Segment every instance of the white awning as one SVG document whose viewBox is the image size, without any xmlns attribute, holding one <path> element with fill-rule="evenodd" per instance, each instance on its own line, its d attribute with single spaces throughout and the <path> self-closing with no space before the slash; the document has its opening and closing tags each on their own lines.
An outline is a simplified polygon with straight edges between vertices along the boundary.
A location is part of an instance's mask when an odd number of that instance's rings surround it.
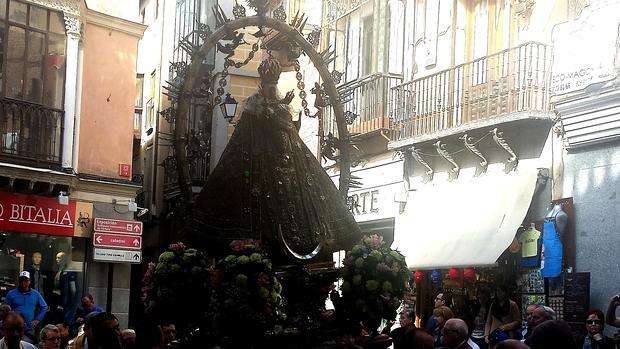
<svg viewBox="0 0 620 349">
<path fill-rule="evenodd" d="M 451 183 L 427 184 L 415 191 L 410 192 L 405 210 L 402 215 L 396 218 L 393 247 L 397 248 L 405 255 L 407 264 L 410 269 L 424 269 L 483 266 L 493 265 L 511 243 L 529 208 L 535 189 L 537 177 L 536 170 L 525 173 L 488 173 L 478 178 L 460 179 Z"/>
</svg>

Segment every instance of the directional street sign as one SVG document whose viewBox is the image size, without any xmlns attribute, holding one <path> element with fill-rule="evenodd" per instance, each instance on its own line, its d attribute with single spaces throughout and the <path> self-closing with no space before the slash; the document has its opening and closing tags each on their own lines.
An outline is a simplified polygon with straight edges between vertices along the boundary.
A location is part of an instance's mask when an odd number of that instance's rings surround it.
<svg viewBox="0 0 620 349">
<path fill-rule="evenodd" d="M 142 255 L 141 251 L 135 251 L 112 249 L 94 247 L 93 252 L 93 259 L 96 261 L 108 262 L 117 263 L 140 263 Z"/>
<path fill-rule="evenodd" d="M 143 226 L 142 222 L 137 221 L 123 220 L 113 219 L 99 218 L 95 218 L 94 223 L 94 231 L 98 232 L 109 233 L 116 233 L 136 235 L 142 235 Z"/>
<path fill-rule="evenodd" d="M 93 237 L 93 245 L 96 247 L 108 247 L 121 248 L 141 250 L 142 236 L 115 234 L 94 232 Z"/>
</svg>

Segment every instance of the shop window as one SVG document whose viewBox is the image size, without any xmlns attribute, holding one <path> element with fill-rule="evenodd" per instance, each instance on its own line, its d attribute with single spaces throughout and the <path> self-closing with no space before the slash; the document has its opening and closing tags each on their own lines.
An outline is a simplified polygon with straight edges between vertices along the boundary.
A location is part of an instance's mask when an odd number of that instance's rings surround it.
<svg viewBox="0 0 620 349">
<path fill-rule="evenodd" d="M 0 66 L 0 97 L 14 98 L 40 104 L 57 109 L 62 109 L 64 97 L 65 65 L 66 37 L 63 17 L 61 13 L 15 0 L 0 0 Z"/>
<path fill-rule="evenodd" d="M 16 287 L 17 278 L 20 271 L 25 270 L 31 272 L 31 287 L 40 291 L 49 307 L 52 316 L 57 322 L 65 320 L 71 323 L 84 291 L 84 282 L 86 239 L 36 234 L 0 232 L 0 302 L 4 301 L 7 292 Z M 34 274 L 36 266 L 38 266 L 38 273 Z"/>
</svg>

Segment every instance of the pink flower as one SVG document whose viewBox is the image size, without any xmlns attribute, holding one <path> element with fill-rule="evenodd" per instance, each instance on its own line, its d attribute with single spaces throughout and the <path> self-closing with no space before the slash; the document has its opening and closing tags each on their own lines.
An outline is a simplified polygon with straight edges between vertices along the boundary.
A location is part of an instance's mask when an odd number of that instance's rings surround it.
<svg viewBox="0 0 620 349">
<path fill-rule="evenodd" d="M 262 272 L 258 275 L 257 284 L 261 287 L 265 287 L 269 286 L 269 277 L 266 273 Z"/>
<path fill-rule="evenodd" d="M 373 248 L 377 248 L 380 247 L 383 241 L 383 237 L 377 234 L 373 234 L 373 235 L 367 237 L 363 239 L 367 244 Z"/>
<path fill-rule="evenodd" d="M 185 249 L 186 247 L 182 242 L 178 242 L 169 245 L 169 250 L 174 251 L 181 251 Z"/>
<path fill-rule="evenodd" d="M 230 248 L 234 251 L 239 252 L 243 251 L 245 244 L 246 243 L 242 240 L 235 240 L 230 243 Z"/>
</svg>

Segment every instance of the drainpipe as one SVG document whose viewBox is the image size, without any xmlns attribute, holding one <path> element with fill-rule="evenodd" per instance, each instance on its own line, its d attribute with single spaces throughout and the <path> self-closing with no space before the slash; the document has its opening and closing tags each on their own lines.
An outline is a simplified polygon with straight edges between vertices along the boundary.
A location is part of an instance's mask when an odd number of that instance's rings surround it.
<svg viewBox="0 0 620 349">
<path fill-rule="evenodd" d="M 78 67 L 79 42 L 80 38 L 80 23 L 79 18 L 64 13 L 64 18 L 67 37 L 66 56 L 66 78 L 65 82 L 64 115 L 64 128 L 62 144 L 62 153 L 61 162 L 63 168 L 73 168 L 73 152 L 75 125 L 76 106 Z"/>
<path fill-rule="evenodd" d="M 83 76 L 83 47 L 80 46 L 78 52 L 78 59 L 77 82 L 77 91 L 75 107 L 75 116 L 73 146 L 73 169 L 74 173 L 78 173 L 79 161 L 79 152 L 80 130 L 81 111 Z"/>
</svg>

